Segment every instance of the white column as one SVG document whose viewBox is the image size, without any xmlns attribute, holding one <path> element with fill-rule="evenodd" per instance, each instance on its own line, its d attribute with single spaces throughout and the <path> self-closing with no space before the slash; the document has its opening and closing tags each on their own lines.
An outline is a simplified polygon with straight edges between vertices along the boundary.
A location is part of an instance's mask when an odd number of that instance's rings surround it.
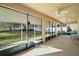
<svg viewBox="0 0 79 59">
<path fill-rule="evenodd" d="M 29 17 L 28 19 L 28 15 L 27 13 L 26 25 L 26 34 L 25 32 L 26 38 L 26 43 L 28 43 L 28 23 Z"/>
<path fill-rule="evenodd" d="M 46 24 L 46 20 L 45 16 L 42 16 L 42 42 L 44 43 L 46 41 L 45 38 L 45 32 Z"/>
<path fill-rule="evenodd" d="M 23 39 L 23 27 L 22 29 L 23 25 L 22 23 L 21 26 L 21 42 Z"/>
<path fill-rule="evenodd" d="M 79 31 L 79 19 L 78 21 L 78 33 Z"/>
<path fill-rule="evenodd" d="M 60 31 L 59 30 L 59 23 L 58 26 L 58 35 Z"/>
<path fill-rule="evenodd" d="M 55 34 L 54 30 L 55 32 L 55 27 L 54 26 L 55 24 L 53 22 L 53 37 Z"/>
<path fill-rule="evenodd" d="M 26 42 L 28 42 L 28 33 L 27 32 L 28 31 L 27 27 L 28 29 L 27 25 L 28 26 L 26 22 L 26 32 L 25 36 L 26 34 Z"/>
<path fill-rule="evenodd" d="M 57 24 L 55 22 L 55 33 L 57 37 Z"/>
<path fill-rule="evenodd" d="M 35 29 L 36 21 L 38 19 L 34 19 L 34 39 L 36 37 L 36 33 Z"/>
<path fill-rule="evenodd" d="M 61 34 L 63 30 L 63 24 L 61 24 Z"/>
</svg>

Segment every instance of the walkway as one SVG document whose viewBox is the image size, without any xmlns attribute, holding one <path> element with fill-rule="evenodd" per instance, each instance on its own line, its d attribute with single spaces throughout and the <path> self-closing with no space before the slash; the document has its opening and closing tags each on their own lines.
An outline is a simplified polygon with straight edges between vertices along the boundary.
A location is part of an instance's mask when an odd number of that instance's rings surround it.
<svg viewBox="0 0 79 59">
<path fill-rule="evenodd" d="M 61 49 L 63 51 L 56 52 L 52 52 L 44 54 L 41 54 L 41 56 L 79 56 L 79 41 L 78 41 L 74 39 L 70 37 L 72 36 L 64 35 L 60 35 L 60 36 L 53 38 L 49 40 L 45 43 L 43 45 L 49 46 L 54 48 Z M 22 55 L 26 56 L 25 55 L 27 56 L 27 54 L 25 54 L 33 50 L 34 49 L 36 48 L 34 47 L 33 47 L 29 49 L 18 53 L 15 55 L 13 56 L 24 56 Z M 47 49 L 47 48 L 46 47 L 46 49 Z M 49 50 L 50 50 L 50 49 L 49 48 Z M 52 49 L 52 51 L 53 51 L 53 50 Z"/>
</svg>

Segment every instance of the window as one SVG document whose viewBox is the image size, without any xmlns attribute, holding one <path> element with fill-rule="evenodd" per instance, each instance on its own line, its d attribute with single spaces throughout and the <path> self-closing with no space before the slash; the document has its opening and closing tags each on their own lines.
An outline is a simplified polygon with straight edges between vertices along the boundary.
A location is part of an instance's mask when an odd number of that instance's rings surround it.
<svg viewBox="0 0 79 59">
<path fill-rule="evenodd" d="M 40 36 L 41 38 L 42 30 L 42 26 L 41 22 L 42 24 L 41 19 L 37 18 L 35 18 L 35 33 L 36 33 L 35 35 L 36 37 Z"/>
<path fill-rule="evenodd" d="M 27 26 L 28 30 L 28 40 L 32 40 L 30 39 L 34 38 L 34 31 L 35 19 L 33 16 L 28 15 L 28 22 L 27 20 L 28 24 L 28 28 Z"/>
<path fill-rule="evenodd" d="M 56 26 L 54 22 L 53 25 L 53 34 L 55 34 L 56 30 L 55 26 Z"/>
<path fill-rule="evenodd" d="M 28 27 L 28 37 L 29 41 L 31 41 L 35 39 L 41 39 L 42 31 L 42 29 L 41 18 L 33 17 L 35 16 L 28 15 L 28 24 L 29 22 L 27 29 Z"/>
<path fill-rule="evenodd" d="M 59 33 L 61 33 L 62 29 L 61 25 L 59 25 Z"/>
<path fill-rule="evenodd" d="M 26 41 L 26 34 L 27 36 L 25 29 L 25 28 L 27 24 L 27 14 L 21 13 L 21 12 L 10 9 L 4 6 L 0 6 L 0 48 L 1 50 L 3 46 L 8 47 L 10 45 L 18 45 L 18 44 L 23 42 Z"/>
<path fill-rule="evenodd" d="M 13 44 L 13 43 L 21 41 L 21 24 L 19 23 L 12 23 L 4 22 L 0 22 L 0 47 L 3 46 L 10 45 L 8 44 Z"/>
<path fill-rule="evenodd" d="M 67 30 L 67 26 L 65 25 L 64 24 L 62 29 L 64 33 L 65 32 L 66 34 Z"/>
<path fill-rule="evenodd" d="M 46 35 L 49 35 L 50 33 L 50 21 L 47 20 L 46 23 Z"/>
<path fill-rule="evenodd" d="M 50 20 L 50 34 L 53 35 L 53 24 Z"/>
</svg>

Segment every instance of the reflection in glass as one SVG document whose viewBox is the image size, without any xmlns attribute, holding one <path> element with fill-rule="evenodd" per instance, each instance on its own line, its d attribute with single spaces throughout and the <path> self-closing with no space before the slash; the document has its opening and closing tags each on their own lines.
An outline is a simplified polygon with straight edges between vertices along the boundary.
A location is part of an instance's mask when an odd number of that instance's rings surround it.
<svg viewBox="0 0 79 59">
<path fill-rule="evenodd" d="M 13 44 L 11 43 L 17 42 L 21 40 L 21 24 L 17 23 L 12 23 L 4 22 L 0 22 L 0 46 L 4 46 L 8 44 Z"/>
<path fill-rule="evenodd" d="M 56 31 L 55 24 L 54 22 L 53 24 L 53 36 L 54 36 Z"/>
<path fill-rule="evenodd" d="M 50 34 L 50 22 L 48 21 L 46 21 L 46 35 Z"/>
<path fill-rule="evenodd" d="M 41 36 L 42 32 L 42 28 L 41 21 L 40 19 L 36 18 L 35 23 L 35 35 L 36 37 Z"/>
<path fill-rule="evenodd" d="M 34 38 L 34 21 L 35 23 L 34 19 L 35 20 L 33 16 L 28 15 L 28 38 L 29 40 L 33 38 Z"/>
<path fill-rule="evenodd" d="M 37 38 L 37 37 L 41 37 L 42 33 L 41 27 L 42 29 L 41 20 L 40 18 L 33 17 L 35 16 L 28 15 L 28 23 L 29 21 L 28 28 L 28 37 L 29 41 Z"/>
<path fill-rule="evenodd" d="M 52 36 L 53 29 L 53 25 L 51 21 L 50 22 L 50 33 Z"/>
</svg>

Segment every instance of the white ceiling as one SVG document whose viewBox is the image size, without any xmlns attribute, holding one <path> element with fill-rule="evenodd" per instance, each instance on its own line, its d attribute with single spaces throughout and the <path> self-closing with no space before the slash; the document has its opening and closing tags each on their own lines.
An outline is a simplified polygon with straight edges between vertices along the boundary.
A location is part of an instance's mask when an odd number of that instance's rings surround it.
<svg viewBox="0 0 79 59">
<path fill-rule="evenodd" d="M 77 3 L 25 3 L 24 5 L 29 7 L 37 11 L 45 14 L 57 19 L 58 20 L 62 22 L 65 22 L 65 20 L 69 22 L 71 22 L 76 21 L 79 17 L 78 18 L 79 12 L 78 13 L 79 8 L 79 4 Z M 61 16 L 60 14 L 59 11 L 60 12 L 62 12 Z M 57 13 L 58 11 L 58 15 Z"/>
</svg>

